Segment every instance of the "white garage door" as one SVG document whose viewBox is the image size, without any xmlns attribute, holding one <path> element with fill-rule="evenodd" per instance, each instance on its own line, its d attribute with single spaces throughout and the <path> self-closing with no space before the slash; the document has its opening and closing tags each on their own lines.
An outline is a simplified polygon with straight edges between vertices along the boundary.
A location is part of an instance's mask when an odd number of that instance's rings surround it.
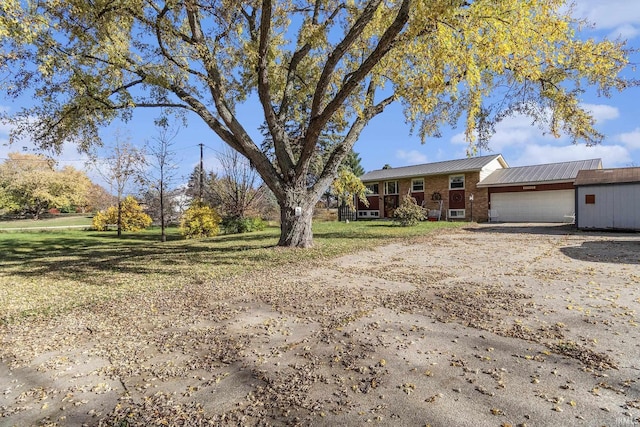
<svg viewBox="0 0 640 427">
<path fill-rule="evenodd" d="M 573 215 L 575 208 L 575 200 L 574 198 L 575 190 L 556 190 L 552 191 L 535 191 L 529 192 L 495 193 L 491 194 L 491 209 L 498 212 L 496 220 L 502 222 L 567 222 L 565 215 Z"/>
</svg>

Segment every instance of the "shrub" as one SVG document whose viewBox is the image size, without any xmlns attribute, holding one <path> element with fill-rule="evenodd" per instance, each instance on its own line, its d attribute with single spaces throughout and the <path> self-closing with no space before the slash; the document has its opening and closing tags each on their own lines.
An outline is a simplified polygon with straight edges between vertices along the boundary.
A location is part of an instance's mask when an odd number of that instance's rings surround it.
<svg viewBox="0 0 640 427">
<path fill-rule="evenodd" d="M 423 208 L 417 205 L 416 199 L 406 195 L 402 200 L 399 207 L 395 209 L 393 217 L 395 222 L 402 226 L 413 226 L 417 224 L 425 218 L 425 212 Z"/>
<path fill-rule="evenodd" d="M 218 235 L 220 231 L 221 218 L 215 209 L 207 205 L 197 202 L 196 202 L 187 209 L 183 215 L 180 227 L 182 235 L 188 238 L 212 237 Z"/>
<path fill-rule="evenodd" d="M 250 232 L 256 231 L 260 231 L 265 230 L 266 224 L 261 218 L 253 217 L 240 218 L 236 217 L 225 217 L 222 221 L 222 227 L 226 234 L 234 234 Z"/>
<path fill-rule="evenodd" d="M 128 231 L 135 232 L 147 228 L 151 225 L 152 221 L 151 217 L 144 212 L 136 200 L 131 196 L 127 196 L 121 203 L 121 227 L 122 231 Z M 117 224 L 118 220 L 118 206 L 111 206 L 104 211 L 99 211 L 93 218 L 93 227 L 97 230 L 102 231 L 106 230 L 108 225 Z"/>
</svg>

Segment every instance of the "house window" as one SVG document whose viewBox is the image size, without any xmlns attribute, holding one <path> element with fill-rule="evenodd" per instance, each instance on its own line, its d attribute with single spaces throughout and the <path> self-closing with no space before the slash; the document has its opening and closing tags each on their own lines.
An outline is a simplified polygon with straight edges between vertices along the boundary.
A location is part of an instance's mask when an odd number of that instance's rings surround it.
<svg viewBox="0 0 640 427">
<path fill-rule="evenodd" d="M 362 218 L 369 217 L 379 217 L 379 212 L 374 210 L 368 210 L 362 211 L 358 211 L 358 217 Z"/>
<path fill-rule="evenodd" d="M 369 194 L 371 195 L 375 195 L 379 194 L 379 184 L 377 183 L 374 183 L 370 184 L 366 184 L 366 189 L 367 189 Z"/>
<path fill-rule="evenodd" d="M 424 179 L 422 178 L 418 178 L 420 179 L 413 179 L 412 182 L 412 192 L 420 192 L 424 191 Z"/>
<path fill-rule="evenodd" d="M 465 218 L 465 210 L 463 209 L 456 209 L 452 210 L 449 210 L 449 218 L 455 219 L 464 218 Z"/>
<path fill-rule="evenodd" d="M 595 194 L 586 194 L 585 197 L 585 204 L 595 204 Z"/>
<path fill-rule="evenodd" d="M 388 195 L 398 194 L 398 188 L 397 181 L 388 181 L 386 182 L 385 183 L 385 194 Z"/>
<path fill-rule="evenodd" d="M 453 175 L 449 177 L 449 189 L 464 189 L 465 187 L 465 176 L 463 175 Z"/>
</svg>

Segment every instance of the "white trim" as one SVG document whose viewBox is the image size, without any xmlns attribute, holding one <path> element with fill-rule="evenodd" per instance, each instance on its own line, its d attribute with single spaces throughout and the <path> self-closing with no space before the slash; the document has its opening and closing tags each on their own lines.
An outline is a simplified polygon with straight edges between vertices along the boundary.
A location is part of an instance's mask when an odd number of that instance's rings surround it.
<svg viewBox="0 0 640 427">
<path fill-rule="evenodd" d="M 449 209 L 448 214 L 448 218 L 453 219 L 465 218 L 466 217 L 466 213 L 465 209 Z"/>
<path fill-rule="evenodd" d="M 395 180 L 384 181 L 384 195 L 398 195 L 399 193 L 399 189 L 398 182 L 399 181 Z M 395 192 L 393 193 L 389 193 L 388 190 L 388 184 L 390 183 L 394 183 L 395 187 Z"/>
<path fill-rule="evenodd" d="M 373 182 L 371 183 L 366 183 L 365 186 L 368 191 L 372 191 L 366 195 L 368 196 L 379 195 L 379 183 L 377 182 Z M 370 187 L 368 186 L 377 186 L 378 188 L 378 192 L 374 192 L 368 188 Z"/>
<path fill-rule="evenodd" d="M 449 175 L 449 190 L 464 190 L 466 186 L 466 179 L 465 174 L 455 174 L 453 175 Z M 451 186 L 452 182 L 452 178 L 462 177 L 462 182 L 463 186 L 461 187 L 456 187 L 454 188 Z"/>
</svg>

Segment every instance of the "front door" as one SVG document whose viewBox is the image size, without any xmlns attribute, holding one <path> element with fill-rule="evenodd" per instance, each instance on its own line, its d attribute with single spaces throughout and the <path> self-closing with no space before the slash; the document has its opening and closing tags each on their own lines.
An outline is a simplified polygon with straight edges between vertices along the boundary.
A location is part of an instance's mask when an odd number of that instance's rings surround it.
<svg viewBox="0 0 640 427">
<path fill-rule="evenodd" d="M 465 190 L 449 190 L 449 209 L 452 210 L 461 209 L 465 209 Z"/>
<path fill-rule="evenodd" d="M 393 216 L 395 210 L 398 206 L 398 195 L 385 195 L 384 198 L 384 217 L 389 218 Z"/>
</svg>

